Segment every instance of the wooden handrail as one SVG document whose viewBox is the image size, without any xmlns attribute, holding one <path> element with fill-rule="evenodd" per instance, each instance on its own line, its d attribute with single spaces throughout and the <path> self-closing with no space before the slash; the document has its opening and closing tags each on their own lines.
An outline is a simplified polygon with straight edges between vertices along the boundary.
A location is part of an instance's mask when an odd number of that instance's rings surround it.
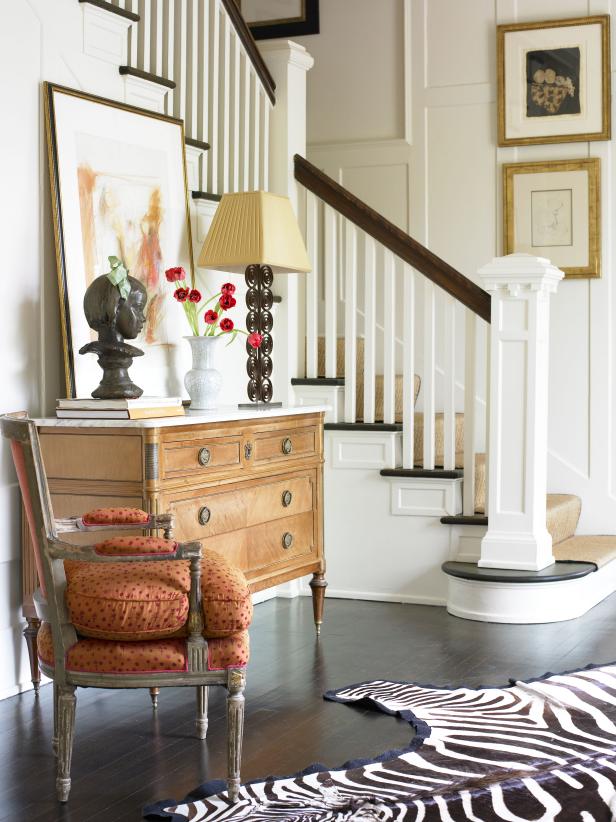
<svg viewBox="0 0 616 822">
<path fill-rule="evenodd" d="M 482 318 L 489 323 L 491 315 L 491 297 L 487 292 L 359 199 L 297 153 L 294 158 L 295 179 L 330 206 L 395 254 Z"/>
<path fill-rule="evenodd" d="M 237 33 L 268 96 L 272 104 L 275 104 L 275 94 L 276 84 L 271 74 L 268 69 L 249 28 L 241 13 L 236 0 L 221 0 L 222 4 L 230 18 Z"/>
</svg>

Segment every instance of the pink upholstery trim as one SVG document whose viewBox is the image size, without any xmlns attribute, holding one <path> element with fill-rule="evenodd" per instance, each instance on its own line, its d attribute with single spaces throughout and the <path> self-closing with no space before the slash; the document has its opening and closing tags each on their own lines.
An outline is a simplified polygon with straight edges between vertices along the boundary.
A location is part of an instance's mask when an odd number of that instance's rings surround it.
<svg viewBox="0 0 616 822">
<path fill-rule="evenodd" d="M 149 517 L 148 520 L 142 521 L 124 523 L 126 522 L 103 522 L 91 521 L 82 517 L 78 520 L 84 528 L 96 527 L 96 530 L 109 528 L 110 530 L 114 529 L 123 528 L 135 530 L 142 530 L 150 527 L 154 521 L 154 517 Z"/>
<path fill-rule="evenodd" d="M 19 442 L 12 440 L 10 444 L 14 463 L 22 496 L 25 512 L 29 527 L 31 540 L 33 545 L 35 561 L 39 582 L 43 595 L 46 596 L 46 591 L 41 559 L 40 546 L 36 531 L 35 520 L 32 505 L 32 500 L 28 483 L 23 447 Z"/>
</svg>

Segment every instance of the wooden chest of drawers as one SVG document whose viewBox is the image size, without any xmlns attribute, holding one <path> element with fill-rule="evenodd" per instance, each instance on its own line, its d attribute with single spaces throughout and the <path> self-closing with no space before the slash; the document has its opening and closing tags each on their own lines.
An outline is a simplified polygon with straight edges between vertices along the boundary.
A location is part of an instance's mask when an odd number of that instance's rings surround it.
<svg viewBox="0 0 616 822">
<path fill-rule="evenodd" d="M 122 421 L 95 420 L 81 421 L 40 420 L 37 424 L 56 517 L 78 515 L 97 506 L 137 506 L 154 513 L 169 511 L 175 515 L 175 537 L 179 540 L 201 539 L 205 549 L 220 552 L 245 572 L 253 593 L 311 573 L 316 629 L 322 621 L 324 578 L 322 487 L 323 437 L 323 410 L 299 408 L 261 412 L 213 412 L 166 420 Z M 26 603 L 37 585 L 28 533 L 24 529 L 24 599 Z M 85 533 L 74 538 L 86 542 L 90 537 Z M 25 604 L 24 613 L 30 622 L 32 615 Z"/>
</svg>

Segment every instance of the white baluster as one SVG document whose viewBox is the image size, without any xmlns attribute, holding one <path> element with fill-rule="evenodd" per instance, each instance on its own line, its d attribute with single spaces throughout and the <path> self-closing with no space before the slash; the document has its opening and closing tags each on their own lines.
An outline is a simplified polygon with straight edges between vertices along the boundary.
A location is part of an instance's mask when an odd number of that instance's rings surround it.
<svg viewBox="0 0 616 822">
<path fill-rule="evenodd" d="M 151 0 L 139 0 L 139 10 L 140 20 L 138 24 L 138 68 L 148 72 L 151 72 L 151 29 L 152 13 Z"/>
<path fill-rule="evenodd" d="M 271 108 L 269 99 L 262 89 L 260 96 L 262 129 L 261 148 L 261 169 L 260 173 L 261 187 L 264 191 L 269 189 L 269 137 L 270 115 Z"/>
<path fill-rule="evenodd" d="M 312 271 L 305 275 L 306 285 L 306 374 L 308 378 L 317 378 L 318 374 L 318 288 L 320 256 L 319 251 L 319 201 L 312 192 L 306 191 L 306 241 L 308 256 L 312 263 Z"/>
<path fill-rule="evenodd" d="M 199 8 L 200 0 L 184 0 L 188 3 L 187 18 L 186 72 L 187 82 L 186 107 L 186 116 L 185 123 L 187 136 L 194 139 L 198 138 L 199 81 L 198 77 L 199 63 L 202 58 L 199 52 Z"/>
<path fill-rule="evenodd" d="M 205 142 L 210 142 L 209 115 L 209 97 L 211 93 L 210 78 L 210 63 L 208 57 L 210 38 L 210 0 L 201 0 L 199 5 L 198 70 L 198 87 L 199 91 L 198 110 L 199 125 L 197 138 Z M 201 186 L 203 191 L 208 191 L 209 180 L 208 175 L 208 158 L 205 154 L 201 160 Z"/>
<path fill-rule="evenodd" d="M 163 62 L 164 40 L 168 34 L 164 27 L 163 0 L 151 0 L 152 4 L 152 45 L 153 51 L 151 64 L 153 72 L 159 76 L 164 76 Z"/>
<path fill-rule="evenodd" d="M 175 0 L 162 0 L 162 27 L 163 31 L 162 42 L 162 72 L 163 76 L 175 81 L 174 46 L 175 48 Z M 176 93 L 176 89 L 170 89 L 166 98 L 166 114 L 173 115 L 175 106 L 174 99 Z"/>
<path fill-rule="evenodd" d="M 464 452 L 463 515 L 468 516 L 475 514 L 475 444 L 476 416 L 475 409 L 476 387 L 476 361 L 477 349 L 476 340 L 477 326 L 476 315 L 470 309 L 466 309 L 465 334 L 465 371 L 464 394 L 464 425 L 465 429 Z"/>
<path fill-rule="evenodd" d="M 241 190 L 246 191 L 251 190 L 250 169 L 250 117 L 251 91 L 251 61 L 246 53 L 242 51 L 241 95 Z"/>
<path fill-rule="evenodd" d="M 411 470 L 414 466 L 414 413 L 415 377 L 415 274 L 409 265 L 404 264 L 403 273 L 403 468 Z"/>
<path fill-rule="evenodd" d="M 325 254 L 324 267 L 325 287 L 324 291 L 325 303 L 325 376 L 329 378 L 338 376 L 337 371 L 337 240 L 337 213 L 330 207 L 326 205 L 324 218 L 325 240 Z"/>
<path fill-rule="evenodd" d="M 423 405 L 423 470 L 433 470 L 435 466 L 435 372 L 436 366 L 435 343 L 436 334 L 435 321 L 435 288 L 432 282 L 425 279 L 423 283 L 424 303 L 423 313 L 424 327 L 424 357 L 422 383 Z"/>
<path fill-rule="evenodd" d="M 230 80 L 231 52 L 231 20 L 223 10 L 221 22 L 222 29 L 221 46 L 221 96 L 218 101 L 221 106 L 221 122 L 219 130 L 219 140 L 221 144 L 219 156 L 219 189 L 221 193 L 230 190 L 230 131 L 231 109 L 231 84 Z"/>
<path fill-rule="evenodd" d="M 137 67 L 138 41 L 139 34 L 138 31 L 141 22 L 137 23 L 133 23 L 128 29 L 128 43 L 127 56 L 128 66 Z M 123 0 L 123 7 L 127 10 L 133 12 L 138 13 L 138 0 Z"/>
<path fill-rule="evenodd" d="M 365 241 L 364 299 L 364 398 L 363 419 L 364 423 L 375 423 L 375 378 L 376 356 L 376 245 L 373 238 L 366 234 Z"/>
<path fill-rule="evenodd" d="M 174 116 L 185 121 L 186 117 L 187 80 L 186 73 L 187 66 L 186 59 L 187 37 L 187 5 L 186 0 L 178 0 L 174 5 L 175 16 L 174 25 L 174 49 L 173 53 L 174 69 L 174 79 L 176 86 L 173 101 L 174 109 Z"/>
<path fill-rule="evenodd" d="M 395 320 L 396 314 L 396 297 L 395 262 L 393 253 L 385 248 L 384 255 L 383 308 L 383 332 L 384 336 L 383 359 L 383 385 L 384 389 L 383 422 L 390 424 L 395 423 L 395 395 L 396 373 L 395 350 L 396 326 Z"/>
<path fill-rule="evenodd" d="M 232 77 L 231 88 L 231 111 L 232 119 L 230 144 L 231 142 L 231 191 L 239 191 L 240 179 L 240 150 L 241 142 L 240 113 L 240 42 L 238 37 L 233 29 L 231 47 L 232 45 L 231 64 Z"/>
<path fill-rule="evenodd" d="M 252 139 L 251 158 L 251 163 L 252 185 L 253 190 L 259 190 L 260 178 L 261 126 L 260 115 L 261 117 L 260 98 L 260 84 L 256 74 L 252 71 L 251 104 L 251 135 Z"/>
<path fill-rule="evenodd" d="M 356 390 L 357 382 L 356 378 L 357 362 L 357 230 L 354 224 L 349 221 L 345 221 L 345 322 L 344 326 L 345 342 L 345 422 L 355 423 L 356 419 L 356 411 L 357 401 Z"/>
<path fill-rule="evenodd" d="M 209 138 L 210 148 L 208 152 L 208 172 L 209 186 L 212 193 L 220 193 L 218 170 L 218 162 L 220 146 L 219 127 L 219 96 L 220 74 L 220 9 L 219 0 L 209 0 L 210 23 L 209 28 L 209 52 L 205 59 L 209 59 Z"/>
<path fill-rule="evenodd" d="M 455 365 L 456 339 L 455 332 L 456 300 L 452 297 L 443 293 L 444 307 L 444 348 L 443 374 L 444 448 L 444 469 L 452 471 L 455 467 L 455 451 L 456 437 L 455 414 Z"/>
</svg>

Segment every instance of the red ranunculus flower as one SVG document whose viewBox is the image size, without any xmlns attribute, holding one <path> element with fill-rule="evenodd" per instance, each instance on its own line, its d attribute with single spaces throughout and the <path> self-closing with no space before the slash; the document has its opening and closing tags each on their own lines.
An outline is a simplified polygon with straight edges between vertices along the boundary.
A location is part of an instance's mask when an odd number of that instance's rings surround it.
<svg viewBox="0 0 616 822">
<path fill-rule="evenodd" d="M 218 319 L 218 313 L 213 310 L 209 310 L 205 312 L 204 319 L 205 323 L 210 324 L 214 324 Z"/>
<path fill-rule="evenodd" d="M 227 292 L 222 292 L 219 302 L 222 309 L 227 310 L 233 308 L 236 304 L 236 300 L 231 294 Z"/>
<path fill-rule="evenodd" d="M 233 321 L 229 318 L 223 318 L 220 322 L 219 326 L 222 332 L 231 332 L 234 327 Z"/>
<path fill-rule="evenodd" d="M 226 293 L 231 294 L 235 293 L 236 289 L 235 285 L 231 283 L 226 283 L 221 286 L 221 291 L 224 295 Z"/>
<path fill-rule="evenodd" d="M 188 295 L 188 299 L 190 302 L 197 303 L 201 301 L 202 297 L 201 293 L 196 289 L 192 289 L 189 293 Z"/>
<path fill-rule="evenodd" d="M 258 349 L 261 345 L 263 341 L 263 335 L 257 332 L 253 332 L 247 336 L 247 340 L 248 344 L 253 348 Z"/>
<path fill-rule="evenodd" d="M 165 275 L 168 282 L 173 282 L 180 281 L 185 279 L 185 270 L 181 267 L 173 267 L 165 270 Z"/>
<path fill-rule="evenodd" d="M 175 299 L 179 302 L 184 302 L 188 299 L 189 295 L 189 289 L 185 288 L 177 288 L 174 293 Z"/>
</svg>

